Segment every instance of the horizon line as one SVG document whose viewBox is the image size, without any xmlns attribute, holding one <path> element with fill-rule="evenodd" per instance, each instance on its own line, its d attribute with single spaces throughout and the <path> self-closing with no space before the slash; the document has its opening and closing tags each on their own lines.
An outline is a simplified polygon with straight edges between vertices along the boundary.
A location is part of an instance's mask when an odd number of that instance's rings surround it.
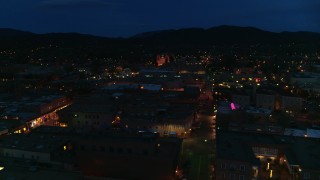
<svg viewBox="0 0 320 180">
<path fill-rule="evenodd" d="M 245 28 L 253 28 L 257 30 L 273 33 L 287 33 L 285 32 L 293 33 L 297 33 L 301 32 L 312 33 L 320 34 L 320 32 L 306 30 L 290 31 L 286 30 L 280 31 L 273 31 L 267 30 L 253 26 L 246 26 L 228 25 L 220 25 L 216 26 L 213 26 L 208 28 L 198 27 L 193 27 L 175 28 L 171 28 L 158 30 L 154 30 L 146 31 L 127 36 L 116 36 L 98 35 L 89 33 L 79 32 L 70 31 L 64 32 L 57 32 L 59 31 L 53 32 L 55 31 L 49 32 L 39 33 L 27 30 L 18 29 L 9 27 L 0 27 L 0 30 L 7 29 L 5 30 L 21 31 L 19 32 L 30 33 L 35 35 L 39 35 L 58 34 L 75 34 L 91 36 L 103 38 L 121 39 L 126 39 L 140 35 L 148 33 L 154 33 L 168 31 L 176 31 L 188 29 L 194 29 L 209 30 L 215 28 L 226 27 Z"/>
</svg>

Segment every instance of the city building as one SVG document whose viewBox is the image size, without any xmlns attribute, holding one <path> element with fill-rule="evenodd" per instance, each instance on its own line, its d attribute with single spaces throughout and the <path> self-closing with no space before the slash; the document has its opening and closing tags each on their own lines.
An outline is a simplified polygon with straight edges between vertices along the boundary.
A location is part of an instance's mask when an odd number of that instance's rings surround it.
<svg viewBox="0 0 320 180">
<path fill-rule="evenodd" d="M 256 95 L 255 99 L 256 97 L 256 107 L 268 109 L 270 110 L 274 110 L 275 106 L 275 98 L 276 96 L 274 92 L 270 91 L 257 91 Z"/>
<path fill-rule="evenodd" d="M 242 132 L 230 132 L 222 130 L 218 130 L 217 135 L 217 142 L 216 173 L 217 179 L 230 179 L 228 178 L 245 179 L 318 179 L 320 176 L 320 168 L 318 152 L 320 147 L 318 145 L 319 139 L 304 137 L 297 137 L 278 135 L 258 134 L 254 134 Z"/>
</svg>

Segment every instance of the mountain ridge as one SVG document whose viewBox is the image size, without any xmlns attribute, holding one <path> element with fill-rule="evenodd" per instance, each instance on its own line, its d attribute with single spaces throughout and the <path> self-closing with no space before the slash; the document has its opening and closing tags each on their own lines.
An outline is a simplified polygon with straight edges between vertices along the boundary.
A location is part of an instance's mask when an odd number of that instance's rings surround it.
<svg viewBox="0 0 320 180">
<path fill-rule="evenodd" d="M 320 37 L 320 32 L 302 31 L 290 31 L 274 32 L 265 30 L 250 26 L 238 26 L 220 25 L 222 26 L 217 26 L 209 28 L 201 28 L 193 27 L 189 28 L 169 29 L 154 31 L 149 31 L 136 34 L 127 38 L 121 37 L 113 37 L 101 36 L 83 33 L 73 32 L 61 32 L 39 33 L 34 33 L 29 31 L 25 31 L 11 28 L 0 28 L 0 37 L 10 36 L 10 37 L 27 35 L 42 36 L 64 36 L 68 35 L 77 36 L 75 35 L 81 36 L 85 36 L 102 38 L 111 39 L 127 39 L 144 38 L 148 37 L 165 33 L 184 32 L 188 32 L 192 31 L 216 33 L 223 31 L 226 32 L 234 32 L 238 31 L 249 32 L 256 32 L 274 34 L 308 34 L 319 35 Z"/>
<path fill-rule="evenodd" d="M 216 52 L 227 53 L 231 53 L 230 49 L 238 51 L 242 53 L 248 52 L 251 47 L 254 47 L 261 52 L 275 52 L 283 54 L 300 52 L 301 53 L 317 52 L 320 47 L 320 33 L 299 31 L 301 32 L 281 32 L 281 33 L 265 31 L 254 27 L 220 26 L 206 29 L 200 28 L 193 28 L 175 29 L 142 33 L 136 35 L 128 38 L 112 38 L 76 33 L 57 33 L 37 34 L 23 31 L 8 29 L 0 29 L 0 50 L 9 50 L 9 54 L 0 56 L 0 59 L 14 59 L 18 62 L 28 62 L 37 59 L 42 59 L 46 58 L 49 61 L 57 61 L 53 57 L 61 61 L 67 60 L 71 62 L 78 62 L 86 61 L 93 58 L 103 59 L 107 57 L 111 57 L 115 59 L 125 59 L 131 62 L 139 62 L 145 59 L 150 59 L 153 55 L 164 52 L 173 53 L 196 53 L 203 50 L 211 50 L 215 49 Z M 10 55 L 12 51 L 16 54 Z"/>
</svg>

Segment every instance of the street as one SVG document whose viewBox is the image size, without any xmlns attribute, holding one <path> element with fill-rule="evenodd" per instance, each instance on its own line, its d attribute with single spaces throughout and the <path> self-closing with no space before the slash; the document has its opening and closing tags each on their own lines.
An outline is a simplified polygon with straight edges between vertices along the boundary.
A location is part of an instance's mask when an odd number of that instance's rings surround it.
<svg viewBox="0 0 320 180">
<path fill-rule="evenodd" d="M 215 148 L 214 137 L 215 139 L 214 128 L 211 127 L 214 123 L 214 116 L 210 114 L 212 103 L 211 99 L 209 100 L 205 100 L 205 106 L 201 108 L 202 114 L 199 114 L 198 121 L 201 122 L 200 127 L 192 131 L 190 137 L 183 140 L 180 163 L 185 175 L 186 175 L 186 179 L 199 180 L 213 179 L 213 174 L 212 167 L 215 155 Z"/>
</svg>

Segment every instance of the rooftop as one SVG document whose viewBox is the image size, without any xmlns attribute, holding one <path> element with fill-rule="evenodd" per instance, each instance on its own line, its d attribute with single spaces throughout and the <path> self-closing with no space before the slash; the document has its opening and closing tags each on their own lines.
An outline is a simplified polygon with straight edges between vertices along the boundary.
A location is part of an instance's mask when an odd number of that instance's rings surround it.
<svg viewBox="0 0 320 180">
<path fill-rule="evenodd" d="M 232 132 L 228 132 L 228 133 L 220 131 L 217 134 L 217 140 L 216 138 L 217 148 L 217 159 L 232 160 L 242 161 L 249 162 L 254 164 L 258 164 L 259 163 L 258 159 L 254 156 L 254 153 L 252 149 L 244 138 L 238 138 L 236 134 Z"/>
<path fill-rule="evenodd" d="M 0 148 L 14 149 L 21 150 L 36 152 L 42 152 L 49 153 L 57 149 L 68 141 L 68 139 L 62 137 L 51 135 L 28 134 L 12 134 L 10 135 L 1 137 L 0 140 Z"/>
<path fill-rule="evenodd" d="M 250 149 L 254 146 L 277 147 L 282 147 L 284 150 L 289 164 L 294 165 L 299 165 L 304 169 L 309 169 L 320 170 L 320 157 L 318 152 L 320 152 L 320 140 L 313 138 L 298 137 L 278 135 L 273 135 L 257 134 L 238 132 L 230 132 L 221 130 L 217 132 L 217 158 L 247 161 L 253 162 L 254 158 L 254 154 Z"/>
</svg>

